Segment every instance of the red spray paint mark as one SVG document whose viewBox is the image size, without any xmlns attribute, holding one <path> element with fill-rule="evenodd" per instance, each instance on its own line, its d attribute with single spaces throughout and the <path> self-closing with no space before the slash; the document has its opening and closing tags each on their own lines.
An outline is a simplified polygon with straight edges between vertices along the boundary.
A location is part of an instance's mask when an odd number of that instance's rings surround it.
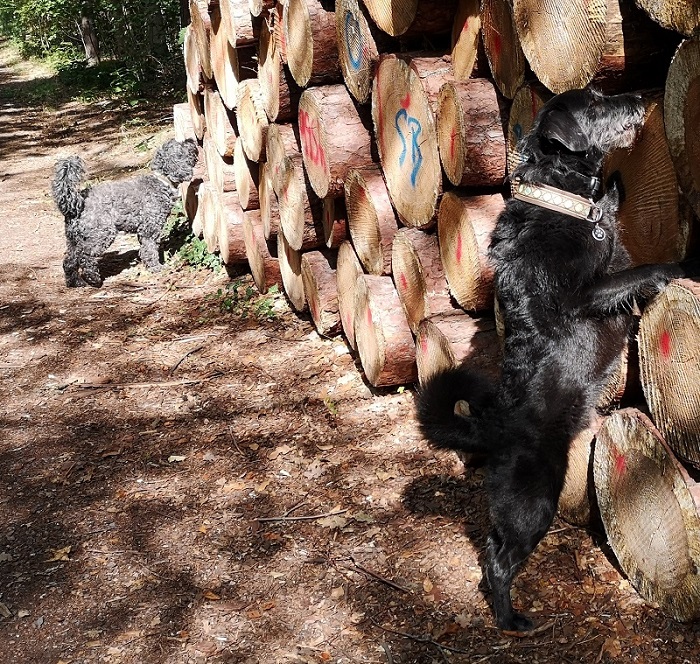
<svg viewBox="0 0 700 664">
<path fill-rule="evenodd" d="M 470 20 L 466 19 L 463 26 L 462 31 L 462 32 L 466 32 L 468 30 L 469 26 L 469 21 Z"/>
<path fill-rule="evenodd" d="M 371 311 L 368 307 L 366 313 L 366 317 L 367 323 L 370 327 L 373 326 L 373 321 Z"/>
<path fill-rule="evenodd" d="M 401 287 L 405 292 L 408 288 L 408 285 L 407 280 L 404 273 L 400 273 L 400 283 Z"/>
<path fill-rule="evenodd" d="M 462 252 L 462 238 L 461 233 L 457 235 L 456 257 L 457 262 L 461 262 Z"/>
<path fill-rule="evenodd" d="M 659 346 L 661 354 L 664 359 L 669 359 L 671 352 L 671 340 L 670 335 L 667 331 L 663 331 L 659 339 Z"/>
<path fill-rule="evenodd" d="M 626 460 L 624 455 L 616 452 L 614 455 L 615 471 L 618 476 L 620 476 L 624 474 L 626 470 Z"/>
<path fill-rule="evenodd" d="M 537 114 L 539 104 L 538 99 L 535 93 L 534 89 L 531 89 L 531 112 L 533 120 Z"/>
<path fill-rule="evenodd" d="M 502 50 L 502 46 L 501 37 L 499 33 L 495 32 L 493 34 L 493 42 L 494 52 L 496 56 L 500 58 L 500 55 Z"/>
<path fill-rule="evenodd" d="M 456 139 L 457 135 L 456 129 L 453 129 L 450 135 L 450 158 L 453 162 L 454 159 L 456 143 Z"/>
<path fill-rule="evenodd" d="M 402 101 L 401 99 L 401 106 L 402 108 L 407 110 L 411 104 L 411 100 L 410 91 Z"/>
<path fill-rule="evenodd" d="M 428 350 L 428 341 L 427 337 L 422 337 L 421 340 L 421 349 L 424 354 L 427 354 Z"/>
</svg>

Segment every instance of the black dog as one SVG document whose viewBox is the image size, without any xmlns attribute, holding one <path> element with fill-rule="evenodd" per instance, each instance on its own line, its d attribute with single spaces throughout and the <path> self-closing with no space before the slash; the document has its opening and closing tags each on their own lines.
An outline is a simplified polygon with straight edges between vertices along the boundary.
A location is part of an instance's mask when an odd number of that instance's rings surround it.
<svg viewBox="0 0 700 664">
<path fill-rule="evenodd" d="M 493 594 L 493 607 L 499 628 L 520 632 L 533 628 L 529 619 L 513 611 L 510 593 L 512 579 L 552 524 L 565 475 L 570 441 L 588 425 L 602 389 L 608 382 L 632 325 L 632 304 L 655 296 L 671 279 L 685 275 L 684 269 L 674 264 L 631 267 L 628 253 L 618 239 L 616 222 L 620 193 L 614 181 L 602 194 L 601 178 L 604 156 L 612 150 L 631 146 L 645 114 L 640 97 L 632 94 L 605 96 L 592 90 L 575 90 L 555 96 L 540 111 L 530 132 L 520 144 L 523 162 L 513 173 L 514 198 L 508 201 L 491 239 L 490 258 L 495 270 L 495 285 L 506 328 L 501 383 L 492 385 L 463 367 L 438 374 L 423 387 L 418 396 L 418 418 L 424 434 L 435 446 L 485 455 L 491 527 L 486 550 L 486 576 Z"/>
</svg>

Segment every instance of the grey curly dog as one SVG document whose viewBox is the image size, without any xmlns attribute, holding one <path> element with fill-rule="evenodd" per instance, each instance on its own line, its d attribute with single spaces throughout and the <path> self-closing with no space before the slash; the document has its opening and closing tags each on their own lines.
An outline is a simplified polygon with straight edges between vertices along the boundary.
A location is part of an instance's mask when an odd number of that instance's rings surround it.
<svg viewBox="0 0 700 664">
<path fill-rule="evenodd" d="M 65 218 L 65 231 L 67 248 L 63 263 L 66 283 L 69 287 L 93 286 L 98 288 L 102 283 L 97 261 L 111 245 L 118 232 L 136 233 L 140 243 L 139 258 L 150 271 L 159 271 L 162 267 L 159 258 L 159 245 L 163 227 L 171 211 L 178 192 L 177 185 L 193 178 L 193 169 L 197 161 L 198 149 L 195 141 L 190 139 L 180 142 L 172 138 L 159 148 L 151 163 L 152 173 L 101 183 L 83 190 L 79 188 L 86 172 L 84 161 L 76 155 L 56 162 L 52 194 L 58 208 Z"/>
</svg>

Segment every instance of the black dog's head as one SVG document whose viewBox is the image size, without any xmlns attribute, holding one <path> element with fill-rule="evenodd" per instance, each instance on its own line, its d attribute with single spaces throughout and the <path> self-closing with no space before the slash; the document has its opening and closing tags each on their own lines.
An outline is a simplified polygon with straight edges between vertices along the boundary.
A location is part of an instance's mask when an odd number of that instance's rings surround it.
<svg viewBox="0 0 700 664">
<path fill-rule="evenodd" d="M 192 139 L 187 139 L 182 142 L 172 139 L 162 145 L 155 154 L 151 164 L 151 169 L 162 174 L 172 182 L 178 184 L 192 179 L 194 166 L 196 165 L 198 157 L 198 149 L 196 141 Z"/>
<path fill-rule="evenodd" d="M 581 187 L 576 185 L 576 174 L 582 175 L 578 182 L 584 182 L 586 178 L 599 175 L 605 155 L 616 149 L 632 147 L 645 114 L 641 96 L 632 93 L 608 96 L 592 89 L 567 91 L 554 97 L 543 106 L 536 117 L 531 130 L 522 140 L 518 147 L 523 161 L 513 173 L 513 177 L 553 184 L 574 191 Z"/>
</svg>

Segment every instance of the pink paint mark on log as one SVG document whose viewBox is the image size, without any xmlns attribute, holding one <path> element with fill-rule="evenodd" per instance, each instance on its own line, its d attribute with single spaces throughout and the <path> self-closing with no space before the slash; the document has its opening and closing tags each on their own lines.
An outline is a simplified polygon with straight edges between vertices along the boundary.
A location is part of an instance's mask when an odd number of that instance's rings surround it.
<svg viewBox="0 0 700 664">
<path fill-rule="evenodd" d="M 401 104 L 402 108 L 407 110 L 409 107 L 411 103 L 411 96 L 409 91 L 406 96 L 402 101 L 401 99 Z"/>
<path fill-rule="evenodd" d="M 452 161 L 454 160 L 457 134 L 456 129 L 453 128 L 450 135 L 450 158 Z"/>
<path fill-rule="evenodd" d="M 400 273 L 400 285 L 401 287 L 405 292 L 408 288 L 408 283 L 406 277 L 404 273 Z"/>
<path fill-rule="evenodd" d="M 427 337 L 422 337 L 421 340 L 421 350 L 425 355 L 428 351 L 428 341 Z"/>
<path fill-rule="evenodd" d="M 468 30 L 469 26 L 469 19 L 466 19 L 464 23 L 462 28 L 462 32 L 466 32 Z"/>
<path fill-rule="evenodd" d="M 461 262 L 462 254 L 462 237 L 460 232 L 457 237 L 456 254 L 456 258 L 457 262 Z"/>
<path fill-rule="evenodd" d="M 618 476 L 622 476 L 626 470 L 626 460 L 624 455 L 618 452 L 614 452 L 614 457 L 615 471 Z"/>
<path fill-rule="evenodd" d="M 369 326 L 373 326 L 373 320 L 372 316 L 371 311 L 368 307 L 366 313 L 366 319 L 367 323 Z"/>
<path fill-rule="evenodd" d="M 659 339 L 659 347 L 662 358 L 666 360 L 670 357 L 671 351 L 671 340 L 670 335 L 667 331 L 663 331 Z"/>
</svg>

